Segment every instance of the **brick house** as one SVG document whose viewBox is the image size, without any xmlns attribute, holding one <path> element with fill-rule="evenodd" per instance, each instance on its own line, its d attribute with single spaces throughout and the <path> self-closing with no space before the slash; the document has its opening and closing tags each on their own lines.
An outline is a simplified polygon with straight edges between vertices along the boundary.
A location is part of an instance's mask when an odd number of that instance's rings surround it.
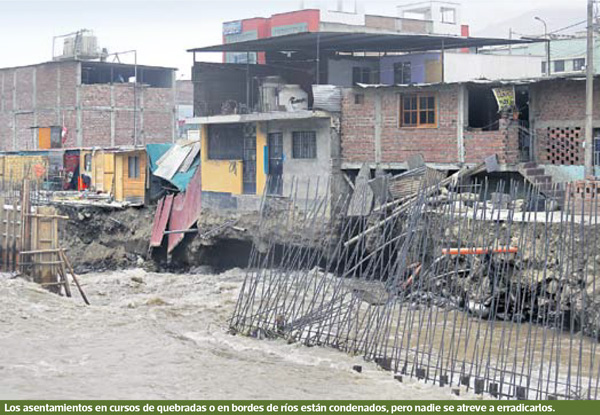
<svg viewBox="0 0 600 415">
<path fill-rule="evenodd" d="M 540 80 L 530 86 L 531 94 L 531 113 L 535 161 L 550 174 L 563 181 L 575 180 L 584 178 L 585 103 L 586 83 L 584 78 L 574 75 Z M 600 165 L 600 105 L 600 86 L 596 77 L 594 92 L 594 119 L 593 123 L 594 147 L 594 165 Z M 596 175 L 600 174 L 597 167 Z"/>
<path fill-rule="evenodd" d="M 171 142 L 176 135 L 175 69 L 171 68 L 137 65 L 137 82 L 129 82 L 136 73 L 136 65 L 96 61 L 64 60 L 11 68 L 0 68 L 0 150 L 29 150 L 39 148 L 38 136 L 41 129 L 51 130 L 54 146 L 71 147 L 142 145 L 146 143 Z"/>
<path fill-rule="evenodd" d="M 528 122 L 527 111 L 520 111 L 516 116 L 500 115 L 491 89 L 505 84 L 490 81 L 484 82 L 435 84 L 419 86 L 360 86 L 344 89 L 342 102 L 341 127 L 342 169 L 357 169 L 364 163 L 390 170 L 402 170 L 407 168 L 407 161 L 412 155 L 421 154 L 429 165 L 441 169 L 454 170 L 465 164 L 470 165 L 480 163 L 487 156 L 497 154 L 504 170 L 516 169 L 517 164 L 528 159 L 528 150 L 523 135 Z M 516 83 L 517 105 L 527 106 L 527 88 Z"/>
<path fill-rule="evenodd" d="M 322 183 L 332 180 L 334 188 L 341 181 L 343 170 L 357 169 L 365 163 L 391 170 L 406 169 L 406 161 L 412 154 L 425 152 L 426 161 L 447 170 L 458 169 L 463 163 L 478 163 L 491 153 L 500 153 L 505 165 L 521 157 L 513 153 L 519 132 L 518 120 L 498 119 L 490 84 L 445 83 L 404 86 L 383 86 L 378 83 L 384 79 L 407 79 L 409 73 L 417 77 L 418 68 L 403 62 L 385 62 L 396 72 L 390 77 L 381 61 L 387 56 L 408 56 L 412 53 L 441 50 L 435 66 L 443 80 L 445 48 L 451 50 L 514 42 L 509 40 L 411 34 L 316 32 L 297 33 L 192 49 L 194 64 L 192 75 L 194 86 L 194 117 L 186 122 L 195 124 L 203 144 L 203 191 L 218 194 L 221 200 L 236 199 L 237 207 L 251 195 L 261 195 L 267 175 L 280 177 L 283 190 L 300 177 L 304 180 L 322 179 Z M 216 64 L 199 61 L 196 56 L 204 52 L 243 53 L 260 53 L 259 64 L 233 63 Z M 468 102 L 472 102 L 475 109 L 468 117 Z M 400 121 L 406 116 L 398 111 L 406 106 L 407 121 Z M 239 151 L 234 154 L 228 150 L 238 147 Z M 400 103 L 406 100 L 414 109 Z M 227 151 L 210 151 L 221 147 Z M 234 124 L 245 124 L 241 129 Z M 301 105 L 294 109 L 293 102 Z"/>
</svg>

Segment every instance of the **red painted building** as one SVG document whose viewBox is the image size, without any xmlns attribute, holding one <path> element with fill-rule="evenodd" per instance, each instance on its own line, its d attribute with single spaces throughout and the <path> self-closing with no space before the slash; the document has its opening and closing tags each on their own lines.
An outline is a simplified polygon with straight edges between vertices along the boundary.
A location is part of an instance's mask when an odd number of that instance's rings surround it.
<svg viewBox="0 0 600 415">
<path fill-rule="evenodd" d="M 227 22 L 223 23 L 223 43 L 229 43 L 252 40 L 303 32 L 312 32 L 319 31 L 320 23 L 320 11 L 316 9 L 308 9 L 276 14 L 268 18 L 253 18 Z M 252 52 L 250 53 L 236 52 L 234 53 L 223 53 L 223 62 L 228 63 L 254 63 L 265 64 L 265 54 Z"/>
</svg>

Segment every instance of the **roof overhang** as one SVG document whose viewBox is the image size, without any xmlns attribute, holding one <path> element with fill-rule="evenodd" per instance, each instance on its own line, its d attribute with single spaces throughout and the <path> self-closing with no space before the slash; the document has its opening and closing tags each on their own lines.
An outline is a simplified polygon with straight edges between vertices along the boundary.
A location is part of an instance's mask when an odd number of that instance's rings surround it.
<svg viewBox="0 0 600 415">
<path fill-rule="evenodd" d="M 405 52 L 467 48 L 514 44 L 533 43 L 532 40 L 467 37 L 420 34 L 392 33 L 326 32 L 306 32 L 219 45 L 189 49 L 188 52 L 247 52 L 316 51 L 317 47 L 321 52 L 330 51 L 351 53 L 354 52 Z"/>
<path fill-rule="evenodd" d="M 300 110 L 289 112 L 284 111 L 242 114 L 217 115 L 213 116 L 195 117 L 187 119 L 184 123 L 194 125 L 221 124 L 255 122 L 268 121 L 287 121 L 320 118 L 331 118 L 331 114 L 325 111 Z"/>
</svg>

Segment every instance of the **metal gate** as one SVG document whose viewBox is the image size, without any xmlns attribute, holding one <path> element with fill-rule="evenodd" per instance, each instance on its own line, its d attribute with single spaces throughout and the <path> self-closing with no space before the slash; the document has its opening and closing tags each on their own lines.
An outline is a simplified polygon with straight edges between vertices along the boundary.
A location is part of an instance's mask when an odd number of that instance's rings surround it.
<svg viewBox="0 0 600 415">
<path fill-rule="evenodd" d="M 271 179 L 268 182 L 268 194 L 282 195 L 283 156 L 283 134 L 279 132 L 275 133 L 270 133 L 268 136 L 268 171 Z"/>
<path fill-rule="evenodd" d="M 244 127 L 244 139 L 243 144 L 244 148 L 243 155 L 243 194 L 256 194 L 256 128 L 254 124 L 246 124 Z"/>
</svg>

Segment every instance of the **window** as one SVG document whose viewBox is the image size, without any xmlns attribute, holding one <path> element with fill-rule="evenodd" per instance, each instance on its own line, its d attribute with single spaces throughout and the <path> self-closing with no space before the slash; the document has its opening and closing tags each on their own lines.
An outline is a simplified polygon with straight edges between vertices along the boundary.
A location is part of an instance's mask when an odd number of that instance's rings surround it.
<svg viewBox="0 0 600 415">
<path fill-rule="evenodd" d="M 577 59 L 573 59 L 573 71 L 581 71 L 585 69 L 585 58 L 575 58 Z"/>
<path fill-rule="evenodd" d="M 213 160 L 243 160 L 244 136 L 243 124 L 217 124 L 208 126 L 208 159 Z"/>
<path fill-rule="evenodd" d="M 85 154 L 84 159 L 84 170 L 87 172 L 91 172 L 92 170 L 92 155 L 90 154 Z"/>
<path fill-rule="evenodd" d="M 554 62 L 554 72 L 564 72 L 565 70 L 565 61 L 563 60 L 557 60 L 555 61 Z"/>
<path fill-rule="evenodd" d="M 139 156 L 129 156 L 128 159 L 128 177 L 136 179 L 140 177 L 140 161 Z"/>
<path fill-rule="evenodd" d="M 452 8 L 446 8 L 442 7 L 441 10 L 441 17 L 442 23 L 455 24 L 456 24 L 456 10 Z"/>
<path fill-rule="evenodd" d="M 547 70 L 546 63 L 545 61 L 541 63 L 541 70 L 542 74 L 546 74 Z"/>
<path fill-rule="evenodd" d="M 399 62 L 394 64 L 394 84 L 411 84 L 411 62 Z"/>
<path fill-rule="evenodd" d="M 405 95 L 401 96 L 401 127 L 436 127 L 436 99 L 435 95 L 419 94 L 414 94 L 410 95 Z"/>
<path fill-rule="evenodd" d="M 292 133 L 292 157 L 295 159 L 314 159 L 317 157 L 316 140 L 316 132 L 312 131 L 298 131 Z"/>
<path fill-rule="evenodd" d="M 355 105 L 360 105 L 364 104 L 364 94 L 354 94 L 354 101 Z"/>
<path fill-rule="evenodd" d="M 352 76 L 352 80 L 353 84 L 362 83 L 367 84 L 371 83 L 371 68 L 367 67 L 353 67 Z"/>
</svg>

